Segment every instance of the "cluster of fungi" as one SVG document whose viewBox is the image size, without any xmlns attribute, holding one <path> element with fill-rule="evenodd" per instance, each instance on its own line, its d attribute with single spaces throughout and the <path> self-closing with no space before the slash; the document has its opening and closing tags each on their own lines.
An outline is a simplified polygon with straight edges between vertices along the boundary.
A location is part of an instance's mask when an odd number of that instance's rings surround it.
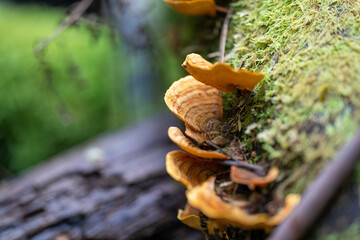
<svg viewBox="0 0 360 240">
<path fill-rule="evenodd" d="M 224 63 L 210 63 L 197 54 L 189 54 L 182 66 L 190 75 L 174 82 L 165 94 L 165 102 L 169 109 L 180 119 L 185 122 L 185 134 L 176 127 L 169 127 L 168 134 L 170 139 L 185 151 L 172 151 L 166 155 L 166 168 L 169 175 L 186 187 L 186 197 L 188 202 L 184 209 L 178 211 L 178 219 L 187 225 L 211 235 L 217 235 L 224 239 L 229 239 L 226 230 L 230 227 L 249 230 L 260 229 L 268 231 L 283 221 L 300 201 L 300 194 L 289 194 L 283 199 L 276 199 L 267 188 L 276 180 L 280 172 L 278 168 L 261 166 L 248 163 L 240 140 L 232 133 L 231 127 L 222 121 L 223 111 L 222 92 L 231 92 L 235 89 L 246 92 L 252 92 L 256 85 L 265 77 L 263 74 L 241 69 L 236 70 L 232 67 Z M 188 0 L 174 1 L 166 0 L 170 3 L 178 3 L 188 5 L 194 2 L 201 2 L 201 4 L 212 2 L 215 10 L 215 2 L 210 0 L 192 1 Z M 175 9 L 180 10 L 176 4 L 171 4 Z"/>
</svg>

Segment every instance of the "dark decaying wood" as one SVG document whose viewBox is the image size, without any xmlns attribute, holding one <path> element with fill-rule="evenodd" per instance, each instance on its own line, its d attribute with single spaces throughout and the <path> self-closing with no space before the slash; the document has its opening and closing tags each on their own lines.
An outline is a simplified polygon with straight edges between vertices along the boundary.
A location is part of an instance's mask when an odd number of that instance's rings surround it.
<svg viewBox="0 0 360 240">
<path fill-rule="evenodd" d="M 201 233 L 190 229 L 180 223 L 176 218 L 177 209 L 183 207 L 185 203 L 184 189 L 173 181 L 165 172 L 165 156 L 167 152 L 177 148 L 169 142 L 166 129 L 176 121 L 171 115 L 153 118 L 130 129 L 102 137 L 60 155 L 13 180 L 3 182 L 0 188 L 0 240 L 27 239 L 142 239 L 202 239 Z"/>
</svg>

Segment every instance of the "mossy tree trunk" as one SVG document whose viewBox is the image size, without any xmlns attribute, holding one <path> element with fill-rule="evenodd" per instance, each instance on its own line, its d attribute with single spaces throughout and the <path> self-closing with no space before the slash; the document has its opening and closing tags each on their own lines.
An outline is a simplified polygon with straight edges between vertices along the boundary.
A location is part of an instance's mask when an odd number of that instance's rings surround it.
<svg viewBox="0 0 360 240">
<path fill-rule="evenodd" d="M 302 1 L 288 0 L 242 0 L 237 2 L 231 25 L 227 59 L 234 67 L 260 71 L 266 74 L 266 79 L 256 88 L 254 97 L 249 101 L 245 101 L 241 93 L 233 93 L 224 97 L 226 110 L 229 117 L 228 122 L 238 129 L 238 135 L 246 145 L 250 160 L 257 163 L 277 166 L 282 170 L 272 194 L 282 198 L 289 193 L 302 193 L 312 180 L 337 152 L 358 130 L 360 121 L 360 1 L 346 0 L 306 0 Z M 256 157 L 250 157 L 252 151 L 257 153 Z"/>
</svg>

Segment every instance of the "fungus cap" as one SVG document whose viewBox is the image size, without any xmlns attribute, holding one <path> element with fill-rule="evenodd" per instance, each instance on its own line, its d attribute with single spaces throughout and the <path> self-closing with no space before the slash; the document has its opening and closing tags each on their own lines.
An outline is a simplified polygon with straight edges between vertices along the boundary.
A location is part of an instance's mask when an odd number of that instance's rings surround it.
<svg viewBox="0 0 360 240">
<path fill-rule="evenodd" d="M 200 220 L 199 213 L 200 213 L 199 210 L 195 209 L 195 208 L 188 204 L 187 203 L 184 209 L 185 210 L 179 209 L 178 212 L 177 218 L 186 225 L 192 228 L 199 230 L 201 230 Z"/>
<path fill-rule="evenodd" d="M 204 15 L 216 16 L 216 8 L 215 1 L 213 0 L 163 0 L 167 3 L 174 9 L 182 14 L 199 16 Z"/>
<path fill-rule="evenodd" d="M 246 209 L 238 207 L 230 202 L 225 202 L 215 193 L 214 188 L 215 177 L 211 177 L 200 185 L 186 191 L 186 195 L 189 204 L 203 213 L 208 217 L 216 220 L 225 224 L 241 227 L 245 229 L 262 229 L 269 230 L 283 221 L 297 205 L 300 201 L 300 195 L 296 194 L 290 194 L 286 197 L 284 206 L 280 209 L 276 215 L 272 216 L 266 213 L 249 214 Z"/>
<path fill-rule="evenodd" d="M 234 89 L 237 88 L 241 90 L 245 90 L 252 91 L 255 87 L 265 76 L 264 74 L 242 69 L 236 70 L 231 66 L 227 64 L 223 63 L 217 63 L 213 64 L 207 61 L 197 54 L 193 53 L 188 55 L 182 65 L 186 71 L 192 75 L 195 79 L 203 83 L 214 87 L 222 91 L 226 92 L 230 92 Z"/>
<path fill-rule="evenodd" d="M 217 173 L 225 170 L 224 166 L 217 163 L 194 157 L 184 152 L 180 151 L 171 151 L 166 156 L 166 169 L 168 173 L 172 178 L 186 186 L 187 188 L 191 188 L 196 186 L 207 180 L 210 177 Z"/>
<path fill-rule="evenodd" d="M 205 226 L 201 227 L 200 210 L 196 209 L 189 204 L 187 203 L 184 210 L 180 209 L 179 208 L 177 217 L 181 222 L 190 227 L 198 230 L 202 230 Z M 219 224 L 216 220 L 208 219 L 207 218 L 206 224 L 206 228 L 210 234 L 214 235 L 216 231 L 218 233 L 216 234 L 224 235 L 222 231 L 224 231 L 224 230 L 221 225 L 221 223 Z"/>
<path fill-rule="evenodd" d="M 262 177 L 251 171 L 233 166 L 231 168 L 230 174 L 231 180 L 235 182 L 241 184 L 246 185 L 250 188 L 248 189 L 254 190 L 256 186 L 260 187 L 264 187 L 268 184 L 274 181 L 278 177 L 279 173 L 279 169 L 275 167 L 271 168 L 268 172 L 266 176 Z"/>
<path fill-rule="evenodd" d="M 195 145 L 185 136 L 184 135 L 179 128 L 175 127 L 170 127 L 168 131 L 169 138 L 182 149 L 187 152 L 193 155 L 201 158 L 216 159 L 229 159 L 229 157 L 222 153 L 216 151 L 210 150 L 203 150 Z"/>
<path fill-rule="evenodd" d="M 202 132 L 198 132 L 192 129 L 189 125 L 185 123 L 185 134 L 189 137 L 195 141 L 199 144 L 201 145 L 202 144 L 207 140 L 211 140 L 210 139 L 206 133 Z"/>
<path fill-rule="evenodd" d="M 169 109 L 178 117 L 182 120 L 194 130 L 200 132 L 207 132 L 212 130 L 219 124 L 223 113 L 222 96 L 219 90 L 204 84 L 198 81 L 192 76 L 187 76 L 173 83 L 167 91 L 165 95 L 165 102 Z"/>
</svg>

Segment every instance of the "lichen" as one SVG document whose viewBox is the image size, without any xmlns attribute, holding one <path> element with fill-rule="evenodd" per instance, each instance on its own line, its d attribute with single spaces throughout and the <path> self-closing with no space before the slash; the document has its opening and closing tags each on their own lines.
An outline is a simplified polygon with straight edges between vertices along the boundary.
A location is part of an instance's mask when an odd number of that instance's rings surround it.
<svg viewBox="0 0 360 240">
<path fill-rule="evenodd" d="M 238 130 L 238 135 L 246 145 L 249 153 L 255 150 L 258 155 L 254 158 L 248 157 L 252 161 L 265 161 L 271 165 L 277 165 L 282 171 L 282 177 L 275 190 L 280 196 L 292 192 L 302 192 L 323 166 L 334 156 L 341 146 L 355 134 L 360 122 L 360 17 L 360 2 L 349 0 L 306 0 L 302 1 L 288 0 L 243 0 L 233 4 L 236 8 L 232 18 L 229 36 L 227 62 L 238 68 L 244 68 L 265 73 L 266 77 L 254 91 L 255 95 L 245 102 L 249 95 L 237 92 L 224 96 L 226 115 L 229 123 Z M 299 178 L 306 174 L 307 178 Z M 236 100 L 236 104 L 230 102 Z"/>
</svg>

